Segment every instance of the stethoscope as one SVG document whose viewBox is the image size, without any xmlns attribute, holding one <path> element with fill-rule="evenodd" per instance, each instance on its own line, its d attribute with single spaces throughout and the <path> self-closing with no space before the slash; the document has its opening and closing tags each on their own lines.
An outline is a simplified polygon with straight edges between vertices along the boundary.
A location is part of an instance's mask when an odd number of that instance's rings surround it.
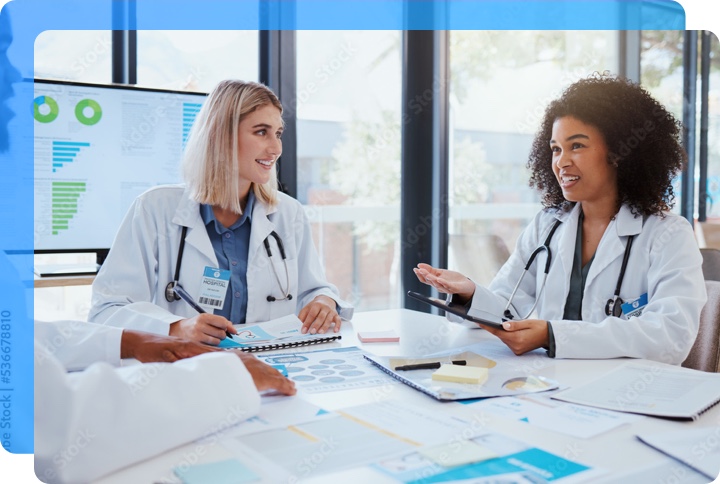
<svg viewBox="0 0 720 484">
<path fill-rule="evenodd" d="M 562 222 L 557 220 L 550 231 L 544 243 L 536 248 L 532 253 L 523 271 L 508 300 L 503 312 L 504 320 L 511 320 L 515 318 L 510 311 L 512 301 L 522 281 L 538 254 L 545 251 L 547 255 L 544 270 L 544 274 L 540 290 L 531 309 L 523 319 L 528 319 L 535 309 L 538 303 L 545 286 L 550 267 L 552 254 L 549 245 L 556 230 Z M 605 315 L 619 317 L 622 313 L 622 306 L 625 302 L 619 296 L 629 257 L 634 236 L 630 235 L 628 239 L 625 250 L 621 268 L 613 297 L 607 300 L 605 307 Z"/>
<path fill-rule="evenodd" d="M 282 241 L 278 234 L 274 230 L 264 239 L 263 243 L 267 255 L 274 275 L 283 297 L 276 297 L 269 294 L 266 299 L 269 302 L 288 300 L 292 300 L 293 296 L 290 293 L 290 286 L 289 273 L 286 255 Z M 168 302 L 178 301 L 181 298 L 175 293 L 174 289 L 179 283 L 179 277 L 187 232 L 187 228 L 183 225 L 173 281 L 168 283 L 165 290 L 165 297 Z M 286 278 L 286 283 L 284 288 L 277 271 L 272 261 L 272 253 L 269 241 L 270 236 L 274 238 L 282 259 L 285 270 Z"/>
</svg>

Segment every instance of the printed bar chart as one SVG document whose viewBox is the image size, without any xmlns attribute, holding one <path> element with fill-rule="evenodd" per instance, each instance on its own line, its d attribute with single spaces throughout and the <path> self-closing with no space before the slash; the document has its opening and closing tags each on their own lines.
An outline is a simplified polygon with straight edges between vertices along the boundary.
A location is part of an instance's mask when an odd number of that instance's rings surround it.
<svg viewBox="0 0 720 484">
<path fill-rule="evenodd" d="M 182 140 L 182 144 L 183 148 L 184 148 L 194 121 L 196 117 L 202 106 L 202 103 L 195 103 L 183 102 L 183 121 Z"/>
<path fill-rule="evenodd" d="M 56 172 L 60 168 L 62 168 L 64 164 L 73 162 L 82 148 L 89 147 L 91 143 L 83 142 L 52 141 L 52 162 L 53 172 Z"/>
<path fill-rule="evenodd" d="M 70 220 L 78 213 L 78 201 L 82 193 L 86 192 L 86 182 L 58 181 L 52 181 L 52 234 L 57 235 L 59 231 L 68 229 Z"/>
</svg>

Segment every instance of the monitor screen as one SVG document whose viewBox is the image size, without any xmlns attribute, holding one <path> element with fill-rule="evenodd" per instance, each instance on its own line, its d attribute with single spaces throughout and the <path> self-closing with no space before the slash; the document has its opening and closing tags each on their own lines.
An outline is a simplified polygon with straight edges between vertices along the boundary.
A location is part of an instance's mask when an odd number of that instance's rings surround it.
<svg viewBox="0 0 720 484">
<path fill-rule="evenodd" d="M 59 251 L 90 251 L 110 248 L 121 222 L 133 200 L 144 191 L 156 185 L 181 182 L 180 161 L 191 126 L 205 99 L 206 94 L 147 89 L 125 86 L 95 85 L 41 80 L 34 80 L 34 213 L 35 225 L 34 246 L 36 252 Z"/>
</svg>

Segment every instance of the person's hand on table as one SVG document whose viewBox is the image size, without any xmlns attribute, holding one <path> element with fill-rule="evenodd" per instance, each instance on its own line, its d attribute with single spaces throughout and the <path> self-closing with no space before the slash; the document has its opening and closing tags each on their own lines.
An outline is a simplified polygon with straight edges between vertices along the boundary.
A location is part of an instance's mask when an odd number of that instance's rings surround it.
<svg viewBox="0 0 720 484">
<path fill-rule="evenodd" d="M 321 295 L 316 297 L 301 310 L 298 316 L 302 323 L 301 333 L 322 334 L 328 331 L 334 324 L 334 332 L 339 332 L 342 321 L 336 309 L 337 305 L 333 299 L 327 296 Z"/>
<path fill-rule="evenodd" d="M 435 288 L 441 293 L 452 294 L 456 295 L 454 302 L 463 304 L 472 299 L 475 291 L 475 283 L 464 275 L 458 272 L 443 269 L 435 268 L 427 264 L 421 263 L 413 270 L 420 282 L 430 285 Z"/>
<path fill-rule="evenodd" d="M 226 331 L 232 334 L 238 334 L 232 323 L 222 316 L 206 313 L 202 313 L 190 318 L 180 320 L 170 325 L 170 336 L 183 338 L 198 342 L 216 346 L 226 337 Z"/>
<path fill-rule="evenodd" d="M 487 326 L 481 326 L 502 340 L 517 356 L 538 348 L 545 347 L 549 344 L 548 327 L 547 321 L 543 320 L 529 319 L 528 320 L 510 321 L 503 322 L 504 331 Z"/>
<path fill-rule="evenodd" d="M 125 329 L 122 333 L 121 340 L 121 358 L 134 358 L 144 363 L 153 362 L 173 362 L 205 353 L 219 350 L 212 347 L 192 341 L 174 337 L 158 335 Z"/>
<path fill-rule="evenodd" d="M 240 358 L 252 377 L 258 391 L 271 390 L 275 390 L 286 395 L 294 395 L 296 391 L 294 382 L 285 377 L 275 368 L 262 362 L 253 355 L 239 350 L 230 350 Z"/>
</svg>

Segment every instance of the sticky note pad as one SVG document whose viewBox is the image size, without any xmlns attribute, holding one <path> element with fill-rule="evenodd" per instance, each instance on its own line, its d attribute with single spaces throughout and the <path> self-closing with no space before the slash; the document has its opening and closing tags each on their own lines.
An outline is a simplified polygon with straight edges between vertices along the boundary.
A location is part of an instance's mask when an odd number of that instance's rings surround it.
<svg viewBox="0 0 720 484">
<path fill-rule="evenodd" d="M 218 484 L 238 484 L 257 481 L 261 478 L 238 460 L 230 459 L 222 461 L 204 464 L 200 464 L 187 467 L 178 467 L 174 468 L 175 475 L 179 477 L 184 484 L 205 484 L 209 483 Z"/>
<path fill-rule="evenodd" d="M 472 441 L 464 440 L 454 442 L 430 447 L 421 448 L 418 451 L 421 455 L 444 467 L 451 467 L 478 462 L 498 457 L 496 453 L 485 447 Z"/>
<path fill-rule="evenodd" d="M 364 343 L 385 342 L 399 342 L 399 336 L 392 329 L 387 331 L 367 332 L 358 332 L 357 335 L 359 340 Z"/>
<path fill-rule="evenodd" d="M 488 378 L 488 369 L 484 368 L 469 366 L 464 366 L 449 364 L 444 364 L 431 375 L 432 380 L 455 382 L 459 383 L 480 384 L 484 383 Z"/>
</svg>

